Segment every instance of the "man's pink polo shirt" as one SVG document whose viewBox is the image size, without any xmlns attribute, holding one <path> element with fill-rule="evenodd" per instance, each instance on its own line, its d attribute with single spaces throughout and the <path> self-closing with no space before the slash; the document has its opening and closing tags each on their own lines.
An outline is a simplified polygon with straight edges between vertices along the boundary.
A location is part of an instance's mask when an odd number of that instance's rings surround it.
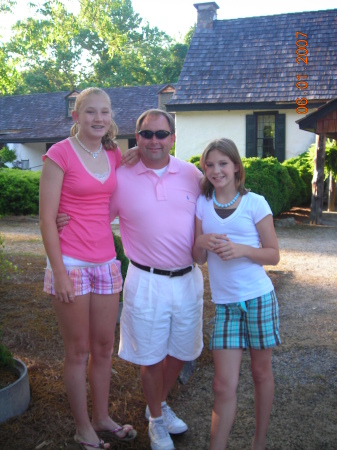
<svg viewBox="0 0 337 450">
<path fill-rule="evenodd" d="M 196 202 L 200 193 L 199 182 L 202 174 L 194 165 L 170 156 L 169 164 L 165 173 L 159 177 L 141 162 L 132 167 L 121 166 L 117 171 L 117 187 L 111 198 L 111 219 L 119 216 L 121 236 L 127 257 L 132 260 L 143 265 L 161 269 L 171 269 L 182 268 L 192 264 L 193 260 L 191 251 L 194 241 L 194 226 Z"/>
</svg>

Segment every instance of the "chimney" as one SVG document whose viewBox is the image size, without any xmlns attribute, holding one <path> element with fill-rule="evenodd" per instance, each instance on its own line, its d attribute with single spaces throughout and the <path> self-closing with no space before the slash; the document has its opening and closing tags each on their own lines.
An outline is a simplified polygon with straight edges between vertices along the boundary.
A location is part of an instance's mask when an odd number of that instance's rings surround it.
<svg viewBox="0 0 337 450">
<path fill-rule="evenodd" d="M 213 27 L 213 23 L 217 18 L 217 9 L 219 9 L 219 6 L 214 2 L 209 2 L 205 3 L 200 3 L 194 4 L 194 6 L 197 10 L 198 14 L 197 15 L 197 28 L 211 28 Z"/>
</svg>

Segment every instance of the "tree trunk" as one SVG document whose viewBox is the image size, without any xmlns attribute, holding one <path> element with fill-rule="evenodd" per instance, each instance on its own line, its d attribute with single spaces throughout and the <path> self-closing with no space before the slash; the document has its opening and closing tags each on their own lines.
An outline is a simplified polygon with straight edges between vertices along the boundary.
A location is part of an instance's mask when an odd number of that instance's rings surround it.
<svg viewBox="0 0 337 450">
<path fill-rule="evenodd" d="M 324 172 L 325 156 L 325 152 L 326 134 L 321 134 L 316 136 L 316 145 L 314 163 L 315 161 L 315 166 L 313 178 L 312 183 L 312 197 L 311 201 L 310 224 L 322 224 L 323 201 L 324 185 Z"/>
<path fill-rule="evenodd" d="M 329 181 L 329 188 L 328 207 L 328 211 L 335 211 L 335 202 L 336 186 L 336 182 L 333 177 L 332 172 L 330 172 Z"/>
</svg>

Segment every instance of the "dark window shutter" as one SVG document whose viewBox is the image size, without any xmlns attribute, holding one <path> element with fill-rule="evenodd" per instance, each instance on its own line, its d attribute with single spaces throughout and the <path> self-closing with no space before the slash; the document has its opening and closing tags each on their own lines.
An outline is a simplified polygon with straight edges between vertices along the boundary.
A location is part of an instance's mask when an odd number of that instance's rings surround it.
<svg viewBox="0 0 337 450">
<path fill-rule="evenodd" d="M 257 155 L 257 150 L 256 129 L 256 115 L 246 115 L 246 157 L 256 157 Z"/>
<path fill-rule="evenodd" d="M 275 117 L 275 155 L 277 158 L 279 162 L 283 162 L 285 159 L 285 114 L 277 114 Z"/>
</svg>

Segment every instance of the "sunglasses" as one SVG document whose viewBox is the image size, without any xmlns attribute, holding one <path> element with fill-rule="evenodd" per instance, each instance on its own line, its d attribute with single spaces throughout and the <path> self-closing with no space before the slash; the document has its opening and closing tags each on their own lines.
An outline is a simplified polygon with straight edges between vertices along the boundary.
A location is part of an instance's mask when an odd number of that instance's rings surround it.
<svg viewBox="0 0 337 450">
<path fill-rule="evenodd" d="M 173 133 L 170 132 L 165 130 L 159 130 L 154 132 L 150 130 L 142 130 L 138 132 L 139 135 L 146 139 L 153 139 L 151 138 L 155 135 L 157 139 L 161 140 L 166 138 Z"/>
</svg>

